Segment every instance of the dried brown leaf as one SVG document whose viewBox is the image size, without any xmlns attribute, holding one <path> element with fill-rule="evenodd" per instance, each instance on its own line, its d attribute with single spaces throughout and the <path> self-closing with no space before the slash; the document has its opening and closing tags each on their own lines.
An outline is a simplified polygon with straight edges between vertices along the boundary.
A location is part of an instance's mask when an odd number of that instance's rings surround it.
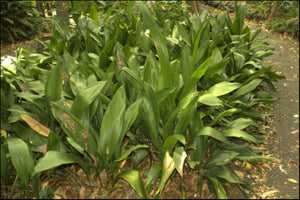
<svg viewBox="0 0 300 200">
<path fill-rule="evenodd" d="M 299 130 L 294 130 L 296 131 L 293 131 L 289 134 L 296 135 L 294 134 L 299 133 Z"/>
<path fill-rule="evenodd" d="M 79 191 L 79 199 L 85 199 L 85 188 L 86 187 L 82 186 Z"/>
<path fill-rule="evenodd" d="M 37 121 L 29 116 L 30 115 L 23 114 L 21 115 L 19 115 L 32 129 L 41 135 L 46 136 L 44 137 L 48 137 L 49 133 L 50 133 L 50 129 L 49 129 L 41 124 Z"/>
</svg>

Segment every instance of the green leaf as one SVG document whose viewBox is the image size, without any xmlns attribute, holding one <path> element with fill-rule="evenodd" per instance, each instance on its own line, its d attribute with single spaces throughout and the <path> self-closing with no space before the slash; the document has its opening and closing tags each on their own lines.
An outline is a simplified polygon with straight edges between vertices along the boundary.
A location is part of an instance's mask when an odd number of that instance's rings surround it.
<svg viewBox="0 0 300 200">
<path fill-rule="evenodd" d="M 129 149 L 117 159 L 113 162 L 119 162 L 125 159 L 127 159 L 128 156 L 134 151 L 141 148 L 149 148 L 149 146 L 145 145 L 138 145 L 134 146 Z"/>
<path fill-rule="evenodd" d="M 187 46 L 185 46 L 182 51 L 181 54 L 180 66 L 184 84 L 186 85 L 188 82 L 190 78 L 194 71 L 194 67 L 192 62 L 192 58 L 190 50 L 191 49 Z"/>
<path fill-rule="evenodd" d="M 174 109 L 167 121 L 164 127 L 163 128 L 163 135 L 164 141 L 170 133 L 172 128 L 172 124 L 176 117 L 178 113 L 181 109 L 185 109 L 198 95 L 198 92 L 193 92 L 184 97 L 179 103 L 175 110 Z"/>
<path fill-rule="evenodd" d="M 231 160 L 235 158 L 239 153 L 233 151 L 223 150 L 221 151 L 219 151 L 212 155 L 206 162 L 204 166 L 205 169 L 209 169 L 216 166 L 220 166 L 228 164 Z"/>
<path fill-rule="evenodd" d="M 170 176 L 173 172 L 175 168 L 175 165 L 174 160 L 170 155 L 168 151 L 165 154 L 164 159 L 161 178 L 158 188 L 158 189 L 155 194 L 155 198 L 157 196 L 162 189 L 165 184 L 169 178 Z"/>
<path fill-rule="evenodd" d="M 174 87 L 170 87 L 172 88 L 165 88 L 161 90 L 156 93 L 158 104 L 160 104 L 169 96 L 177 89 Z"/>
<path fill-rule="evenodd" d="M 176 168 L 181 177 L 183 176 L 183 172 L 184 162 L 187 156 L 187 153 L 185 152 L 183 147 L 179 147 L 175 149 L 173 157 L 174 157 L 175 168 Z"/>
<path fill-rule="evenodd" d="M 204 93 L 204 94 L 199 96 L 198 101 L 198 102 L 202 103 L 206 105 L 213 106 L 221 106 L 223 105 L 221 100 L 216 96 L 212 94 L 208 93 Z"/>
<path fill-rule="evenodd" d="M 143 99 L 140 99 L 131 104 L 127 110 L 125 111 L 124 126 L 124 132 L 128 131 L 129 129 L 132 125 L 136 119 L 137 116 L 139 112 L 139 108 L 141 103 Z"/>
<path fill-rule="evenodd" d="M 150 169 L 148 173 L 147 172 L 147 177 L 145 186 L 148 191 L 149 191 L 152 186 L 157 178 L 158 178 L 159 174 L 162 169 L 162 167 L 161 166 L 157 164 L 153 164 Z"/>
<path fill-rule="evenodd" d="M 71 138 L 72 138 L 72 142 L 74 142 L 82 148 L 80 149 L 85 149 L 89 135 L 87 129 L 82 123 L 79 119 L 78 119 L 70 112 L 58 104 L 52 101 L 51 105 L 52 111 L 56 120 L 58 121 L 61 127 L 67 135 Z M 76 145 L 75 146 L 73 145 L 77 150 Z M 75 143 L 70 143 L 73 144 Z"/>
<path fill-rule="evenodd" d="M 208 75 L 212 75 L 224 69 L 225 69 L 229 62 L 229 60 L 224 60 L 220 62 L 213 65 L 211 64 L 208 68 L 205 74 Z"/>
<path fill-rule="evenodd" d="M 211 181 L 214 186 L 215 191 L 218 199 L 226 199 L 228 198 L 225 190 L 221 183 L 216 179 L 212 177 L 208 176 L 206 177 Z"/>
<path fill-rule="evenodd" d="M 196 85 L 199 79 L 203 76 L 207 69 L 210 64 L 210 63 L 212 59 L 213 58 L 209 57 L 200 65 L 190 78 L 187 84 L 186 84 L 180 97 L 181 100 L 191 92 L 191 91 Z"/>
<path fill-rule="evenodd" d="M 233 128 L 240 129 L 240 130 L 245 128 L 251 125 L 254 126 L 259 127 L 257 123 L 251 119 L 249 118 L 239 118 L 233 121 L 230 121 L 229 123 L 232 127 Z"/>
<path fill-rule="evenodd" d="M 51 101 L 56 101 L 60 99 L 61 98 L 62 90 L 62 74 L 61 67 L 58 65 L 52 69 L 49 74 L 46 81 L 45 88 L 45 95 L 46 103 L 48 110 L 49 113 L 53 113 L 51 111 L 51 107 L 50 105 Z"/>
<path fill-rule="evenodd" d="M 218 177 L 224 179 L 230 183 L 242 183 L 242 182 L 238 176 L 237 177 L 236 173 L 225 166 L 216 166 L 218 167 L 214 167 L 206 171 L 204 175 L 207 176 L 211 176 Z"/>
<path fill-rule="evenodd" d="M 128 170 L 119 174 L 118 177 L 125 179 L 132 187 L 142 198 L 147 199 L 148 199 L 148 195 L 147 194 L 143 183 L 141 177 L 139 173 L 139 171 L 135 170 Z"/>
<path fill-rule="evenodd" d="M 175 146 L 175 145 L 177 142 L 178 141 L 182 143 L 184 146 L 185 144 L 185 139 L 183 135 L 172 135 L 168 137 L 165 141 L 163 149 L 164 149 L 164 152 L 168 152 L 167 151 L 171 152 Z"/>
<path fill-rule="evenodd" d="M 125 90 L 123 86 L 118 89 L 110 103 L 104 115 L 100 131 L 100 136 L 98 139 L 98 151 L 100 155 L 105 160 L 106 164 L 109 161 L 113 154 L 115 150 L 116 145 L 121 135 L 123 130 L 124 120 L 124 114 L 125 110 L 126 102 Z"/>
<path fill-rule="evenodd" d="M 36 174 L 40 172 L 42 172 L 52 168 L 60 166 L 60 165 L 72 163 L 77 163 L 83 168 L 84 172 L 87 172 L 88 170 L 87 166 L 84 162 L 83 160 L 76 156 L 68 153 L 55 151 L 48 151 L 45 155 L 45 156 L 40 159 L 39 160 L 37 164 L 34 168 L 33 172 L 32 177 Z"/>
<path fill-rule="evenodd" d="M 243 67 L 245 62 L 245 58 L 242 54 L 235 52 L 233 52 L 233 56 L 234 58 L 235 64 L 238 70 L 239 73 L 240 71 Z"/>
<path fill-rule="evenodd" d="M 29 181 L 29 176 L 30 172 L 32 172 L 33 165 L 33 161 L 29 151 L 29 149 L 26 143 L 22 140 L 18 138 L 13 138 L 9 137 L 7 140 L 8 148 L 12 163 L 17 172 L 19 176 L 19 177 L 25 185 L 28 185 Z"/>
<path fill-rule="evenodd" d="M 197 102 L 196 104 L 197 99 L 195 99 L 193 103 L 192 101 L 186 108 L 182 110 L 178 117 L 177 116 L 178 120 L 177 123 L 175 127 L 174 134 L 181 135 L 185 135 L 186 130 L 193 118 L 194 114 L 194 113 L 196 110 Z"/>
<path fill-rule="evenodd" d="M 132 69 L 125 67 L 121 68 L 121 70 L 125 72 L 126 72 L 128 78 L 131 82 L 134 87 L 139 86 L 139 87 L 143 87 L 143 85 L 144 85 L 142 80 L 141 79 Z"/>
<path fill-rule="evenodd" d="M 201 129 L 195 136 L 205 136 L 203 135 L 209 136 L 222 142 L 227 143 L 228 143 L 227 139 L 218 131 L 210 127 L 205 127 Z"/>
<path fill-rule="evenodd" d="M 196 57 L 199 52 L 198 48 L 199 46 L 200 38 L 201 40 L 203 30 L 206 28 L 207 24 L 207 22 L 204 23 L 203 24 L 202 22 L 201 27 L 198 32 L 195 40 L 193 45 L 193 49 L 192 56 L 193 64 L 196 64 L 197 60 L 196 61 Z M 198 59 L 200 59 L 199 56 Z"/>
<path fill-rule="evenodd" d="M 158 149 L 160 149 L 161 148 L 158 133 L 158 129 L 160 117 L 158 104 L 156 96 L 151 86 L 147 84 L 145 84 L 144 89 L 144 99 L 142 107 L 143 113 L 143 118 L 145 118 L 146 123 L 150 130 L 150 137 L 152 141 L 154 146 Z"/>
<path fill-rule="evenodd" d="M 165 38 L 163 36 L 157 24 L 154 20 L 153 17 L 143 2 L 137 2 L 137 4 L 144 19 L 146 25 L 150 30 L 151 36 L 153 37 L 153 41 L 156 49 L 160 64 L 165 88 L 170 87 L 172 82 L 172 80 L 169 75 L 171 74 L 170 68 L 170 64 L 168 51 Z"/>
<path fill-rule="evenodd" d="M 80 121 L 84 115 L 88 109 L 88 108 L 90 105 L 96 98 L 98 96 L 105 85 L 106 83 L 106 81 L 101 81 L 92 84 L 88 86 L 84 89 L 78 92 L 76 98 L 75 98 L 73 103 L 71 109 L 72 114 L 78 118 Z"/>
<path fill-rule="evenodd" d="M 90 8 L 89 17 L 91 18 L 96 22 L 94 23 L 98 23 L 98 17 L 97 8 L 97 4 L 95 2 L 91 1 L 89 3 L 90 7 L 89 10 Z"/>
<path fill-rule="evenodd" d="M 246 140 L 251 142 L 258 143 L 257 139 L 249 134 L 239 129 L 235 128 L 229 128 L 231 129 L 223 130 L 222 131 L 222 132 L 225 138 L 226 137 L 235 137 L 242 138 Z"/>
<path fill-rule="evenodd" d="M 242 85 L 239 83 L 223 82 L 219 83 L 218 83 L 213 86 L 212 87 L 208 89 L 207 93 L 213 94 L 214 95 L 218 97 L 219 96 L 221 96 L 227 94 L 240 87 Z"/>
<path fill-rule="evenodd" d="M 237 108 L 233 108 L 228 110 L 227 110 L 219 114 L 212 122 L 208 124 L 208 126 L 212 126 L 216 124 L 219 120 L 226 116 L 231 115 L 237 112 L 239 112 L 242 110 Z"/>
<path fill-rule="evenodd" d="M 242 86 L 236 91 L 235 91 L 231 97 L 232 99 L 236 99 L 241 96 L 251 92 L 252 91 L 261 83 L 262 79 L 256 79 L 247 84 Z"/>
</svg>

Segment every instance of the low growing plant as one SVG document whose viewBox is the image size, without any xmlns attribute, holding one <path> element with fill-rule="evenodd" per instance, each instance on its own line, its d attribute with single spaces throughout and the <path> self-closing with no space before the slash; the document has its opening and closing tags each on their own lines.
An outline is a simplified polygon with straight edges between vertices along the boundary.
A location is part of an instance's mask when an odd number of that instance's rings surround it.
<svg viewBox="0 0 300 200">
<path fill-rule="evenodd" d="M 257 39 L 260 30 L 253 32 L 244 24 L 245 4 L 236 5 L 236 19 L 232 22 L 227 14 L 212 17 L 205 12 L 200 16 L 194 15 L 181 21 L 171 18 L 158 11 L 152 14 L 143 2 L 129 2 L 116 14 L 109 8 L 103 11 L 104 19 L 91 14 L 76 18 L 76 26 L 71 28 L 58 18 L 54 21 L 51 40 L 44 41 L 45 53 L 22 55 L 22 49 L 18 50 L 14 63 L 15 72 L 2 65 L 1 83 L 1 129 L 11 135 L 4 140 L 8 147 L 1 144 L 1 154 L 10 155 L 12 163 L 21 181 L 25 184 L 29 182 L 36 183 L 41 174 L 49 170 L 66 164 L 77 163 L 88 176 L 92 169 L 98 176 L 104 170 L 109 176 L 105 185 L 114 185 L 119 178 L 125 179 L 142 198 L 158 197 L 172 174 L 178 174 L 182 177 L 187 168 L 198 171 L 198 191 L 201 195 L 204 180 L 210 181 L 215 190 L 218 198 L 227 198 L 227 193 L 223 183 L 230 183 L 244 190 L 251 190 L 252 186 L 239 178 L 229 166 L 235 160 L 245 161 L 257 167 L 256 162 L 260 161 L 273 160 L 255 147 L 264 141 L 263 132 L 256 122 L 264 120 L 264 115 L 256 111 L 256 107 L 270 104 L 276 100 L 263 90 L 263 85 L 273 86 L 272 82 L 282 78 L 261 62 L 263 58 L 273 53 L 272 49 L 256 50 L 266 44 L 266 38 Z M 26 166 L 20 170 L 20 166 L 26 165 L 15 161 L 21 157 L 13 153 L 18 151 L 11 148 L 13 143 L 19 143 L 27 157 Z M 136 166 L 145 159 L 150 159 L 152 164 L 146 171 L 146 182 L 143 182 L 141 173 Z M 156 181 L 159 187 L 152 197 L 149 193 Z M 123 167 L 127 159 L 133 160 L 133 167 Z M 38 198 L 40 194 L 36 191 L 34 195 Z"/>
</svg>

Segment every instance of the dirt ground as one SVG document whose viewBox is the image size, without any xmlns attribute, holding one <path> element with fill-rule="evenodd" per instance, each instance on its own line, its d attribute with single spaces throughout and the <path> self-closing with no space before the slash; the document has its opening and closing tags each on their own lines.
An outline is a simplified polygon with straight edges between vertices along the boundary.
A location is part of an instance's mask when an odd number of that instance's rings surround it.
<svg viewBox="0 0 300 200">
<path fill-rule="evenodd" d="M 266 58 L 264 62 L 266 66 L 274 65 L 273 70 L 279 74 L 284 75 L 286 79 L 278 81 L 275 85 L 277 92 L 270 91 L 272 96 L 280 99 L 271 105 L 272 113 L 272 117 L 268 119 L 268 124 L 264 127 L 268 133 L 268 137 L 262 148 L 266 150 L 265 153 L 278 159 L 271 163 L 262 164 L 263 171 L 260 172 L 246 165 L 245 167 L 250 174 L 244 174 L 238 171 L 246 181 L 253 184 L 255 188 L 254 191 L 248 194 L 250 198 L 259 199 L 259 198 L 266 199 L 270 198 L 281 199 L 299 199 L 299 40 L 295 40 L 286 35 L 271 33 L 261 25 L 253 21 L 246 20 L 246 24 L 252 30 L 263 28 L 260 36 L 269 35 L 268 43 L 275 50 L 275 54 Z M 78 188 L 76 189 L 66 181 L 56 184 L 55 190 L 53 198 L 109 198 L 117 199 L 124 198 L 140 198 L 130 186 L 124 180 L 119 180 L 117 184 L 123 186 L 106 195 L 103 189 L 96 180 L 92 182 L 92 187 L 88 186 L 85 175 L 80 170 L 75 172 L 82 182 L 82 186 L 77 183 Z M 206 181 L 204 184 L 204 191 L 201 195 L 196 194 L 197 186 L 197 175 L 194 171 L 186 172 L 183 178 L 177 176 L 172 178 L 172 181 L 168 181 L 159 198 L 173 198 L 178 199 L 184 190 L 189 198 L 195 198 L 214 199 L 216 197 L 213 191 L 208 189 Z M 27 49 L 33 52 L 37 52 L 37 42 L 33 41 L 26 41 L 10 45 L 5 46 L 1 44 L 1 56 L 8 55 L 16 55 L 12 52 L 21 44 Z M 238 199 L 245 198 L 238 188 L 225 185 L 229 199 Z M 140 165 L 140 169 L 146 169 L 149 164 L 145 162 Z M 222 12 L 204 5 L 202 5 L 215 13 Z M 68 174 L 65 178 L 76 183 L 76 180 Z M 43 184 L 48 185 L 54 184 L 54 180 L 50 180 Z M 238 167 L 244 163 L 232 163 Z M 158 185 L 154 185 L 153 190 L 154 192 Z M 18 198 L 17 192 L 13 198 Z M 105 178 L 106 174 L 100 174 Z"/>
</svg>

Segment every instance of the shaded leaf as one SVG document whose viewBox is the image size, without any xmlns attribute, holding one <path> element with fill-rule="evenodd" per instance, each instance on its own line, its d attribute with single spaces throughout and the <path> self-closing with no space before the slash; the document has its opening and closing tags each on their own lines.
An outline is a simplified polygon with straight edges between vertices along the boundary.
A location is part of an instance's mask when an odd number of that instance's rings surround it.
<svg viewBox="0 0 300 200">
<path fill-rule="evenodd" d="M 143 183 L 141 177 L 139 173 L 139 171 L 135 170 L 128 170 L 119 174 L 118 177 L 125 179 L 132 187 L 142 198 L 147 199 L 148 199 L 148 195 L 147 194 Z"/>
<path fill-rule="evenodd" d="M 228 164 L 231 160 L 235 158 L 239 153 L 233 151 L 223 150 L 221 151 L 219 151 L 214 154 L 206 161 L 205 166 L 204 164 L 205 169 L 209 169 L 216 166 L 220 166 Z"/>
<path fill-rule="evenodd" d="M 127 158 L 131 153 L 137 149 L 144 148 L 149 148 L 149 146 L 145 145 L 137 145 L 133 147 L 132 147 L 129 149 L 117 159 L 116 158 L 115 162 L 119 162 L 125 159 L 127 159 Z"/>
<path fill-rule="evenodd" d="M 40 159 L 39 160 L 37 164 L 34 168 L 32 175 L 32 177 L 36 174 L 40 172 L 42 172 L 52 168 L 57 167 L 64 164 L 74 163 L 78 163 L 83 169 L 86 173 L 88 171 L 87 169 L 87 165 L 85 164 L 83 160 L 76 156 L 68 153 L 55 151 L 48 151 L 45 156 Z"/>
<path fill-rule="evenodd" d="M 8 148 L 12 163 L 17 172 L 19 176 L 19 177 L 25 185 L 27 185 L 29 181 L 29 176 L 30 172 L 32 172 L 33 165 L 33 161 L 29 151 L 29 149 L 26 143 L 22 140 L 18 138 L 14 138 L 9 137 L 7 140 Z"/>
</svg>

